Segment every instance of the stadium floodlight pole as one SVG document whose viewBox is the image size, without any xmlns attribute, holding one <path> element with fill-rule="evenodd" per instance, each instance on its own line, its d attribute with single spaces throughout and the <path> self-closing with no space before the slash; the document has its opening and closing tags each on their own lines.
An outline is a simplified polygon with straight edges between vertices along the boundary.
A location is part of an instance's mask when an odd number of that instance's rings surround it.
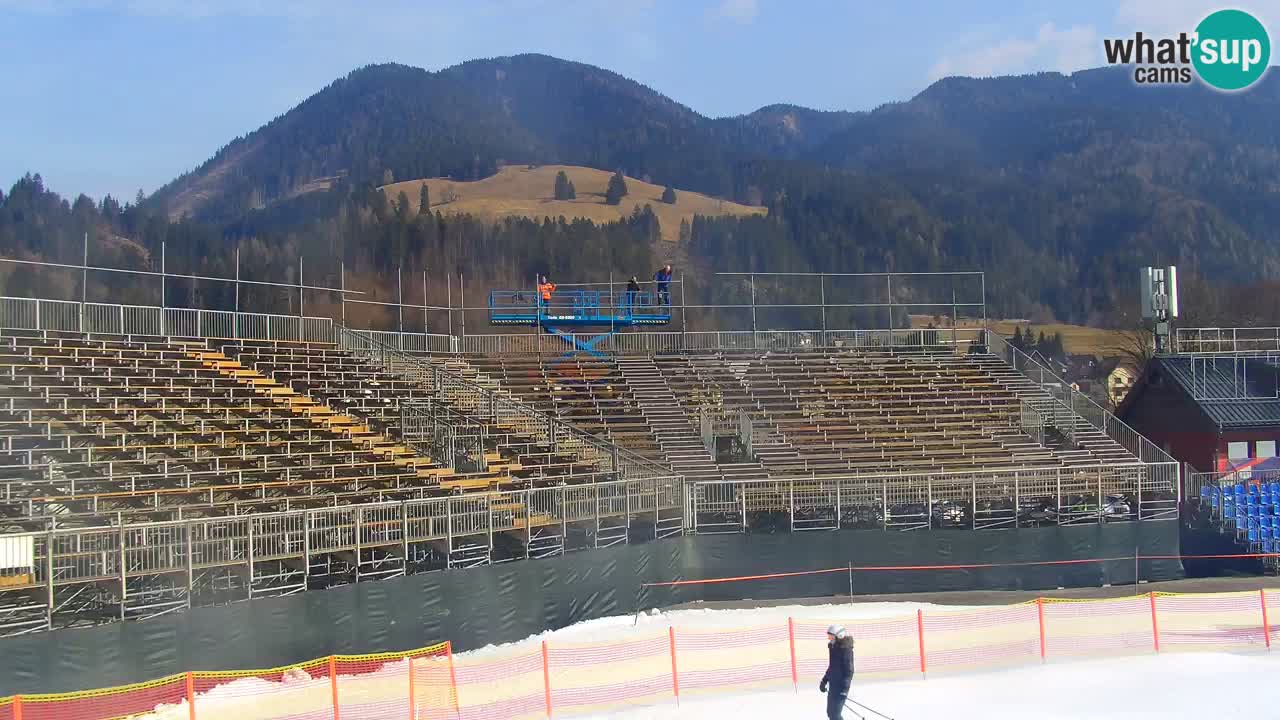
<svg viewBox="0 0 1280 720">
<path fill-rule="evenodd" d="M 687 305 L 685 285 L 685 277 L 683 271 L 680 278 L 681 322 L 681 348 L 687 348 L 685 339 L 687 328 L 687 322 L 686 309 Z"/>
<path fill-rule="evenodd" d="M 404 331 L 403 314 L 403 297 L 402 274 L 402 265 L 397 265 L 397 303 L 398 309 L 398 332 L 402 335 Z"/>
<path fill-rule="evenodd" d="M 340 287 L 341 307 L 340 314 L 342 327 L 346 327 L 346 306 L 345 275 L 345 260 L 340 260 Z"/>
<path fill-rule="evenodd" d="M 428 311 L 427 306 L 429 305 L 427 293 L 427 268 L 424 267 L 422 274 L 423 290 L 423 327 L 424 335 L 429 334 L 428 317 Z"/>
<path fill-rule="evenodd" d="M 453 335 L 453 314 L 451 281 L 452 275 L 451 273 L 446 273 L 447 289 L 447 332 L 451 338 Z"/>
<path fill-rule="evenodd" d="M 304 286 L 303 277 L 303 258 L 301 254 L 299 257 L 298 270 L 299 300 L 299 318 L 305 317 L 303 291 Z"/>
<path fill-rule="evenodd" d="M 240 292 L 240 246 L 238 242 L 235 251 L 235 269 L 234 292 L 234 312 L 237 316 L 240 310 L 239 306 Z"/>
<path fill-rule="evenodd" d="M 462 337 L 466 337 L 466 314 L 465 283 L 464 274 L 460 270 L 459 275 L 460 299 L 461 306 L 460 331 Z"/>
</svg>

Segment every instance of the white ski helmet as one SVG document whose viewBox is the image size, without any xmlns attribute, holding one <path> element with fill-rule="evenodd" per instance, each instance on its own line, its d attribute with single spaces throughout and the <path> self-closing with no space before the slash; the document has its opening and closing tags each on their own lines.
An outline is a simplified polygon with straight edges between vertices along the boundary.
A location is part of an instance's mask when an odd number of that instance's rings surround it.
<svg viewBox="0 0 1280 720">
<path fill-rule="evenodd" d="M 836 638 L 837 639 L 843 639 L 846 634 L 846 630 L 844 626 L 836 624 L 828 626 L 827 634 Z"/>
</svg>

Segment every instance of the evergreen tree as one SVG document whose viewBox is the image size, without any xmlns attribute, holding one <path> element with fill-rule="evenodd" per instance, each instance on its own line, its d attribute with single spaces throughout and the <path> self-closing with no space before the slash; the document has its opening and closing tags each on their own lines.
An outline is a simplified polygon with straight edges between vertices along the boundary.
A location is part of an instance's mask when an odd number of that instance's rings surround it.
<svg viewBox="0 0 1280 720">
<path fill-rule="evenodd" d="M 670 185 L 667 185 L 661 197 L 662 202 L 668 204 L 676 204 L 676 196 L 674 188 Z"/>
<path fill-rule="evenodd" d="M 1024 337 L 1020 326 L 1015 326 L 1015 332 L 1010 340 L 1010 344 L 1014 347 L 1020 350 L 1024 348 Z"/>
<path fill-rule="evenodd" d="M 419 214 L 428 213 L 430 210 L 429 187 L 425 181 L 420 187 L 419 206 L 418 210 Z"/>
<path fill-rule="evenodd" d="M 567 200 L 572 200 L 576 199 L 576 189 L 571 180 L 567 184 Z"/>
<path fill-rule="evenodd" d="M 555 179 L 554 198 L 562 201 L 575 199 L 576 193 L 573 185 L 564 171 L 559 171 Z"/>
<path fill-rule="evenodd" d="M 618 171 L 610 178 L 606 193 L 606 203 L 610 205 L 619 205 L 622 198 L 628 194 L 628 190 L 626 185 L 625 180 L 620 171 Z"/>
<path fill-rule="evenodd" d="M 398 193 L 394 209 L 397 218 L 403 220 L 408 217 L 410 205 L 408 195 L 403 190 Z"/>
<path fill-rule="evenodd" d="M 692 236 L 689 222 L 687 218 L 682 218 L 679 229 L 679 235 L 678 237 L 680 242 L 689 242 Z"/>
</svg>

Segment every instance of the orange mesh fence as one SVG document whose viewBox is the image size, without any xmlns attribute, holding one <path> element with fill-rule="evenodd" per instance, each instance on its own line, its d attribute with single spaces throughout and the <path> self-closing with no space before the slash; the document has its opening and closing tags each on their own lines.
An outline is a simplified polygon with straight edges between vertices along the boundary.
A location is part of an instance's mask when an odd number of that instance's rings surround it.
<svg viewBox="0 0 1280 720">
<path fill-rule="evenodd" d="M 458 703 L 457 720 L 498 720 L 543 717 L 547 716 L 547 680 L 542 649 L 523 648 L 472 656 L 454 656 Z"/>
<path fill-rule="evenodd" d="M 1153 623 L 1149 595 L 1136 597 L 1104 600 L 1072 601 L 1044 601 L 1044 615 L 1048 660 L 1062 656 L 1133 654 L 1156 652 L 1157 636 Z"/>
<path fill-rule="evenodd" d="M 121 718 L 154 711 L 158 708 L 167 708 L 170 714 L 163 717 L 186 717 L 187 680 L 184 674 L 146 683 L 107 689 L 55 695 L 24 695 L 9 707 L 16 719 L 19 712 L 22 720 L 79 720 L 87 718 Z M 182 715 L 176 714 L 180 707 Z"/>
<path fill-rule="evenodd" d="M 1076 656 L 1127 655 L 1200 650 L 1268 650 L 1277 639 L 1270 613 L 1280 605 L 1280 590 L 1197 595 L 1156 594 L 1105 600 L 1043 600 L 1010 606 L 957 610 L 927 610 L 904 616 L 867 619 L 794 619 L 746 628 L 627 628 L 625 638 L 597 643 L 547 641 L 454 656 L 448 643 L 404 653 L 332 657 L 280 668 L 231 672 L 193 672 L 130 686 L 66 694 L 0 698 L 0 720 L 204 720 L 226 718 L 232 720 L 512 720 L 611 713 L 628 707 L 675 703 L 687 696 L 815 686 L 827 665 L 826 628 L 841 623 L 856 640 L 855 667 L 858 678 L 918 677 L 930 673 L 1045 662 Z"/>
<path fill-rule="evenodd" d="M 1041 644 L 1040 615 L 1037 603 L 955 612 L 921 612 L 924 643 L 924 654 L 928 670 L 970 669 L 982 666 L 1036 663 L 1041 661 Z"/>
<path fill-rule="evenodd" d="M 1263 648 L 1266 644 L 1262 620 L 1262 594 L 1257 592 L 1211 595 L 1154 595 L 1159 623 L 1160 647 L 1162 651 L 1207 649 L 1212 650 L 1230 650 L 1244 648 Z"/>
<path fill-rule="evenodd" d="M 296 665 L 270 669 L 229 672 L 193 672 L 193 683 L 196 718 L 218 717 L 239 720 L 336 720 L 333 711 L 333 693 L 336 683 L 334 659 L 326 658 Z M 189 720 L 188 714 L 162 715 L 163 720 Z"/>
<path fill-rule="evenodd" d="M 656 632 L 646 637 L 606 643 L 588 644 L 548 644 L 548 671 L 551 706 L 556 715 L 602 713 L 638 705 L 649 705 L 675 701 L 670 644 L 670 630 Z"/>
<path fill-rule="evenodd" d="M 798 681 L 803 684 L 816 685 L 827 668 L 828 659 L 826 631 L 830 624 L 841 623 L 855 640 L 855 672 L 858 676 L 891 677 L 920 673 L 919 630 L 916 615 L 905 617 L 847 621 L 836 619 L 818 622 L 811 620 L 794 620 Z"/>
<path fill-rule="evenodd" d="M 681 695 L 695 695 L 727 691 L 739 692 L 749 690 L 775 688 L 782 685 L 792 686 L 791 656 L 788 629 L 785 624 L 761 627 L 714 630 L 695 630 L 676 627 L 670 632 L 674 642 L 676 665 L 675 677 Z"/>
</svg>

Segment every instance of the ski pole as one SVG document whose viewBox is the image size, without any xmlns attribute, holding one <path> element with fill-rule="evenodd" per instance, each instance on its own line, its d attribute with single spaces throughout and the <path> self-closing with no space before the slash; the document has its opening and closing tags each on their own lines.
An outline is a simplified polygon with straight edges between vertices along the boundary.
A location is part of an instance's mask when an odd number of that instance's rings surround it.
<svg viewBox="0 0 1280 720">
<path fill-rule="evenodd" d="M 859 702 L 850 698 L 851 699 L 846 699 L 846 703 L 852 703 L 865 710 L 888 720 L 895 720 L 891 717 Z"/>
<path fill-rule="evenodd" d="M 854 708 L 849 705 L 850 701 L 846 699 L 845 704 L 845 708 L 850 712 L 859 720 L 866 720 L 865 716 L 864 716 L 857 712 Z"/>
</svg>

